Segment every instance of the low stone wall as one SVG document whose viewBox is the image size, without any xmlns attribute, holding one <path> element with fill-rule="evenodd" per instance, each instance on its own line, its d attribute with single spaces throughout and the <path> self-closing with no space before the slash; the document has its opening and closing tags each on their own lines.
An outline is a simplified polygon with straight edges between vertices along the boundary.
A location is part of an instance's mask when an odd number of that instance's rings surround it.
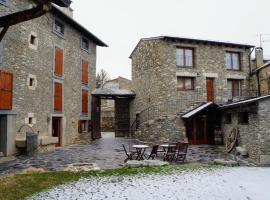
<svg viewBox="0 0 270 200">
<path fill-rule="evenodd" d="M 184 124 L 182 120 L 179 116 L 175 115 L 170 115 L 172 116 L 161 117 L 154 120 L 150 120 L 140 125 L 139 129 L 135 133 L 135 137 L 139 139 L 140 140 L 150 142 L 175 142 L 181 140 L 186 140 L 186 138 L 185 133 L 186 133 Z"/>
</svg>

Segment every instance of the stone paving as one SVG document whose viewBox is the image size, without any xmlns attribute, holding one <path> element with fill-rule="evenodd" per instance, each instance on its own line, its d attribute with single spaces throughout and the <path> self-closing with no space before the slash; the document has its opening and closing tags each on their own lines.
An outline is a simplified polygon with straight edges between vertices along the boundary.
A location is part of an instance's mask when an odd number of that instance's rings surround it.
<svg viewBox="0 0 270 200">
<path fill-rule="evenodd" d="M 37 168 L 42 168 L 49 171 L 59 171 L 63 170 L 66 165 L 74 163 L 94 163 L 98 165 L 101 169 L 116 168 L 122 166 L 126 157 L 123 151 L 121 143 L 128 145 L 129 144 L 128 140 L 124 138 L 114 138 L 114 133 L 104 133 L 102 139 L 86 142 L 80 145 L 69 145 L 71 146 L 57 148 L 55 151 L 34 155 L 36 156 L 17 156 L 9 161 L 5 162 L 0 162 L 0 175 L 12 173 L 20 172 L 25 169 L 32 167 Z M 217 158 L 225 158 L 228 156 L 223 153 L 223 147 L 219 146 L 214 146 L 204 145 L 198 146 L 190 145 L 188 151 L 187 162 L 192 162 L 207 163 Z"/>
</svg>

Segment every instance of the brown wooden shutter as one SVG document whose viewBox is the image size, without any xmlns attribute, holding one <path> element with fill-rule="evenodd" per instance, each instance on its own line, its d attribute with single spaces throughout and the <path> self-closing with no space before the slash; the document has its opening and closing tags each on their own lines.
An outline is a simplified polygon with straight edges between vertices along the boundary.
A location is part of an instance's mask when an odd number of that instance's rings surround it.
<svg viewBox="0 0 270 200">
<path fill-rule="evenodd" d="M 84 60 L 82 60 L 82 81 L 84 84 L 88 84 L 88 61 Z"/>
<path fill-rule="evenodd" d="M 62 84 L 60 83 L 55 82 L 54 85 L 54 111 L 61 112 L 62 112 Z"/>
<path fill-rule="evenodd" d="M 88 91 L 86 90 L 82 90 L 82 112 L 84 113 L 88 113 Z"/>
<path fill-rule="evenodd" d="M 60 48 L 56 47 L 55 50 L 55 69 L 54 74 L 58 76 L 62 76 L 63 74 L 63 50 Z"/>
<path fill-rule="evenodd" d="M 5 110 L 12 110 L 12 103 L 13 85 L 13 75 L 12 73 L 4 72 L 0 71 L 0 109 Z"/>
</svg>

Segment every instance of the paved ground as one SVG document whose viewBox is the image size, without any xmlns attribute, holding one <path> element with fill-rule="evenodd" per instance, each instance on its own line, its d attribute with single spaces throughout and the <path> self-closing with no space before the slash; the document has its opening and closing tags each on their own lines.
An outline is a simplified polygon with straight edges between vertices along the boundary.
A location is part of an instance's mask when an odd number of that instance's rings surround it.
<svg viewBox="0 0 270 200">
<path fill-rule="evenodd" d="M 22 170 L 30 167 L 43 168 L 46 170 L 50 170 L 54 171 L 63 170 L 66 164 L 77 163 L 96 163 L 99 167 L 103 169 L 110 168 L 114 168 L 118 167 L 122 165 L 125 158 L 126 158 L 121 145 L 123 143 L 127 145 L 129 144 L 128 140 L 123 138 L 114 138 L 113 133 L 104 133 L 102 139 L 97 140 L 85 143 L 84 145 L 73 145 L 56 149 L 55 151 L 36 155 L 31 157 L 23 156 L 18 156 L 10 161 L 6 162 L 0 162 L 0 175 L 22 171 Z M 211 161 L 215 158 L 223 158 L 227 156 L 223 152 L 223 148 L 218 146 L 212 146 L 204 145 L 202 146 L 190 146 L 188 151 L 187 162 L 207 162 Z"/>
<path fill-rule="evenodd" d="M 223 168 L 215 170 L 206 171 L 204 170 L 189 172 L 176 172 L 172 174 L 141 175 L 137 176 L 111 177 L 101 177 L 86 179 L 82 179 L 76 182 L 56 187 L 48 191 L 36 195 L 30 198 L 33 200 L 39 199 L 62 200 L 70 199 L 71 200 L 87 199 L 96 200 L 102 200 L 106 199 L 113 200 L 153 200 L 151 199 L 162 200 L 164 199 L 169 200 L 269 200 L 270 198 L 269 188 L 270 182 L 270 168 L 261 168 L 242 167 L 238 168 Z"/>
</svg>

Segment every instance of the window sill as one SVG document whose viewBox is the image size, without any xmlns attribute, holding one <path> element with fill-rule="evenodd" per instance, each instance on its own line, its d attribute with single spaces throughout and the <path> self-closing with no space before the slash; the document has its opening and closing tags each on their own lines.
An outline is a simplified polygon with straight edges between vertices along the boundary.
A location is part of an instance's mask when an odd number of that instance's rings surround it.
<svg viewBox="0 0 270 200">
<path fill-rule="evenodd" d="M 177 89 L 177 91 L 194 91 L 194 89 Z"/>
<path fill-rule="evenodd" d="M 81 50 L 88 53 L 89 55 L 90 52 L 89 48 L 88 50 L 81 47 Z"/>
<path fill-rule="evenodd" d="M 226 70 L 230 71 L 234 71 L 241 72 L 243 70 L 239 69 L 230 69 L 226 68 Z"/>
<path fill-rule="evenodd" d="M 62 34 L 54 30 L 52 32 L 56 35 L 63 39 L 65 39 L 65 34 Z"/>
<path fill-rule="evenodd" d="M 196 68 L 193 66 L 182 66 L 176 65 L 177 68 Z"/>
<path fill-rule="evenodd" d="M 64 76 L 62 75 L 58 75 L 54 73 L 53 78 L 60 79 L 60 80 L 64 80 Z"/>
</svg>

